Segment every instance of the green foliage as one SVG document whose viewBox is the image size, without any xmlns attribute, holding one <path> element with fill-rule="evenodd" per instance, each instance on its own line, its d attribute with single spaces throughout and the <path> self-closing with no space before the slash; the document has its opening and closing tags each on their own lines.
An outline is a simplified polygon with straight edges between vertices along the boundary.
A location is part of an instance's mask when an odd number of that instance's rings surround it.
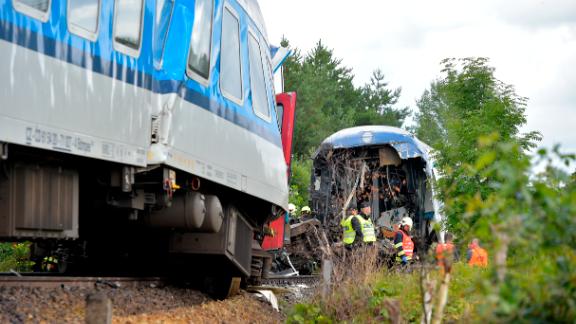
<svg viewBox="0 0 576 324">
<path fill-rule="evenodd" d="M 399 316 L 402 322 L 419 322 L 422 314 L 420 278 L 418 272 L 404 273 L 383 270 L 372 274 L 370 279 L 366 282 L 356 282 L 354 286 L 347 286 L 343 289 L 337 290 L 341 300 L 345 300 L 352 316 L 348 318 L 339 317 L 345 310 L 335 311 L 327 301 L 320 298 L 313 298 L 307 303 L 296 305 L 288 317 L 287 323 L 321 323 L 316 319 L 321 318 L 327 322 L 371 323 L 388 322 L 395 316 Z M 453 270 L 453 276 L 449 294 L 450 298 L 445 311 L 445 318 L 448 322 L 461 320 L 466 318 L 478 321 L 478 316 L 475 312 L 481 303 L 483 297 L 477 285 L 485 279 L 488 273 L 482 269 L 469 267 L 463 263 L 455 263 Z M 439 275 L 435 272 L 434 277 Z"/>
<path fill-rule="evenodd" d="M 568 167 L 574 166 L 575 154 L 562 154 L 557 147 L 551 153 L 539 149 L 535 162 L 547 164 L 545 170 L 537 175 L 531 175 L 531 159 L 526 152 L 541 138 L 537 131 L 522 135 L 519 130 L 526 122 L 525 112 L 527 99 L 516 94 L 513 87 L 497 80 L 486 58 L 468 58 L 459 60 L 451 59 L 443 61 L 443 77 L 433 82 L 418 102 L 417 126 L 413 130 L 419 138 L 436 148 L 436 166 L 440 172 L 437 188 L 443 201 L 450 231 L 455 232 L 461 242 L 467 242 L 474 237 L 480 238 L 490 257 L 489 269 L 472 269 L 459 263 L 454 267 L 444 321 L 458 321 L 465 319 L 521 323 L 550 322 L 571 323 L 576 317 L 576 173 L 569 174 L 553 166 L 551 161 L 560 160 Z M 294 323 L 316 323 L 322 320 L 359 322 L 384 321 L 394 318 L 394 301 L 399 301 L 402 318 L 406 321 L 419 321 L 422 309 L 418 274 L 376 273 L 371 280 L 339 286 L 328 300 L 317 298 L 299 307 L 288 320 Z M 314 93 L 305 94 L 303 113 L 312 120 L 306 127 L 318 127 L 317 138 L 305 143 L 301 152 L 309 152 L 314 142 L 323 137 L 322 132 L 331 133 L 320 121 L 336 122 L 323 114 L 334 117 L 340 114 L 340 122 L 348 123 L 350 115 L 341 114 L 344 110 L 330 111 L 332 103 L 326 103 L 335 88 L 329 91 L 308 89 Z M 372 104 L 371 99 L 386 101 L 393 106 L 397 97 L 394 91 L 386 91 L 386 84 L 375 73 L 371 89 L 344 98 L 360 98 L 351 119 L 357 121 L 375 111 L 384 118 L 387 104 Z M 323 73 L 337 70 L 341 62 L 332 60 L 332 52 L 318 51 L 319 60 L 304 61 Z M 337 73 L 346 82 L 351 82 L 350 71 L 345 69 Z M 304 70 L 301 58 L 296 55 L 297 67 Z M 303 187 L 301 180 L 295 180 L 297 192 Z M 380 107 L 365 112 L 362 107 Z M 299 179 L 309 179 L 309 174 Z"/>
<path fill-rule="evenodd" d="M 328 135 L 351 124 L 353 119 L 350 104 L 354 102 L 359 94 L 355 91 L 352 81 L 353 77 L 350 69 L 342 66 L 340 59 L 334 58 L 333 52 L 319 41 L 314 49 L 303 58 L 297 49 L 294 54 L 284 63 L 285 91 L 297 91 L 298 98 L 294 136 L 294 152 L 297 157 L 305 157 L 308 152 L 313 149 Z"/>
<path fill-rule="evenodd" d="M 300 158 L 297 158 L 292 161 L 291 167 L 290 190 L 290 202 L 296 205 L 298 209 L 309 204 L 309 185 L 311 176 L 312 160 Z"/>
<path fill-rule="evenodd" d="M 469 168 L 482 168 L 498 158 L 492 150 L 485 145 L 478 145 L 478 139 L 508 144 L 519 148 L 507 153 L 506 157 L 509 162 L 523 164 L 527 163 L 525 150 L 533 147 L 536 140 L 540 140 L 540 133 L 534 132 L 520 135 L 519 128 L 526 123 L 525 111 L 527 99 L 516 94 L 513 87 L 505 84 L 494 77 L 494 69 L 489 66 L 487 58 L 467 58 L 459 60 L 449 59 L 443 60 L 443 77 L 431 84 L 430 90 L 426 91 L 418 102 L 419 112 L 416 116 L 417 125 L 413 131 L 422 140 L 433 146 L 438 153 L 435 158 L 442 177 L 440 184 L 443 201 L 453 196 L 460 199 L 451 199 L 445 211 L 452 231 L 463 233 L 478 219 L 472 218 L 463 223 L 461 216 L 466 210 L 465 199 L 482 199 L 495 190 L 490 184 L 490 178 L 466 173 Z"/>
<path fill-rule="evenodd" d="M 396 104 L 401 92 L 400 88 L 393 90 L 388 89 L 388 83 L 384 81 L 385 77 L 382 71 L 378 69 L 373 72 L 370 83 L 360 89 L 361 93 L 360 103 L 357 107 L 354 124 L 355 126 L 366 125 L 386 125 L 390 126 L 401 127 L 404 120 L 410 113 L 409 108 L 394 109 L 392 106 Z"/>
<path fill-rule="evenodd" d="M 384 81 L 384 74 L 379 70 L 374 71 L 370 84 L 357 89 L 353 84 L 353 77 L 352 70 L 342 65 L 341 60 L 335 57 L 332 50 L 319 41 L 311 52 L 303 57 L 298 49 L 293 49 L 293 53 L 284 64 L 285 91 L 296 91 L 298 96 L 294 136 L 294 160 L 292 166 L 292 175 L 290 189 L 290 201 L 298 207 L 302 207 L 309 204 L 308 193 L 311 165 L 310 156 L 323 140 L 333 133 L 345 128 L 361 125 L 383 125 L 400 126 L 409 113 L 409 108 L 397 109 L 393 108 L 399 98 L 401 89 L 388 90 L 388 83 Z M 282 46 L 289 46 L 288 40 L 282 40 Z"/>
<path fill-rule="evenodd" d="M 391 90 L 387 89 L 388 84 L 384 80 L 384 74 L 378 70 L 374 72 L 371 83 L 359 88 L 355 87 L 353 83 L 354 76 L 350 68 L 343 66 L 341 59 L 335 57 L 333 51 L 319 41 L 311 52 L 303 57 L 298 49 L 293 49 L 293 54 L 284 64 L 285 91 L 297 91 L 298 98 L 294 136 L 294 153 L 296 157 L 303 158 L 309 157 L 309 153 L 315 150 L 322 140 L 338 130 L 358 125 L 367 125 L 382 124 L 400 126 L 410 111 L 406 108 L 396 110 L 392 107 L 397 101 L 400 94 L 400 89 Z M 289 46 L 288 41 L 284 40 L 281 45 Z"/>
<path fill-rule="evenodd" d="M 0 272 L 6 272 L 12 270 L 16 271 L 21 272 L 31 271 L 34 264 L 34 262 L 29 260 L 30 256 L 30 243 L 26 242 L 24 243 L 0 243 Z"/>
<path fill-rule="evenodd" d="M 330 324 L 334 322 L 324 315 L 321 314 L 321 310 L 318 306 L 311 304 L 298 304 L 294 306 L 294 307 L 286 322 L 290 324 Z"/>
<path fill-rule="evenodd" d="M 538 162 L 548 164 L 544 172 L 530 178 L 531 161 L 526 152 L 541 136 L 537 133 L 519 134 L 519 128 L 526 122 L 525 113 L 526 98 L 517 96 L 512 87 L 495 79 L 486 59 L 444 60 L 444 77 L 434 82 L 418 103 L 421 112 L 417 115 L 416 134 L 437 149 L 437 165 L 442 176 L 437 183 L 443 199 L 449 227 L 467 241 L 478 236 L 490 253 L 490 265 L 486 276 L 471 284 L 482 298 L 475 309 L 476 316 L 492 322 L 571 322 L 576 316 L 576 216 L 576 190 L 572 176 L 552 166 L 551 160 L 560 159 L 569 167 L 574 161 L 574 154 L 561 154 L 556 147 L 551 155 L 545 150 L 538 150 Z"/>
<path fill-rule="evenodd" d="M 489 141 L 482 141 L 497 157 L 488 164 L 479 163 L 467 171 L 469 176 L 491 179 L 488 184 L 492 191 L 484 197 L 477 196 L 473 198 L 455 197 L 448 200 L 463 199 L 467 205 L 465 219 L 479 219 L 470 229 L 470 235 L 484 236 L 494 255 L 494 261 L 491 268 L 492 276 L 485 280 L 483 292 L 487 298 L 479 314 L 484 318 L 496 321 L 519 322 L 571 322 L 576 316 L 576 217 L 576 187 L 570 183 L 571 176 L 549 164 L 544 172 L 534 179 L 527 176 L 530 164 L 527 158 L 518 159 L 520 148 L 517 144 L 497 143 Z M 556 150 L 555 155 L 569 166 L 575 162 L 574 155 L 561 154 Z M 539 160 L 549 160 L 547 152 L 541 149 Z"/>
</svg>

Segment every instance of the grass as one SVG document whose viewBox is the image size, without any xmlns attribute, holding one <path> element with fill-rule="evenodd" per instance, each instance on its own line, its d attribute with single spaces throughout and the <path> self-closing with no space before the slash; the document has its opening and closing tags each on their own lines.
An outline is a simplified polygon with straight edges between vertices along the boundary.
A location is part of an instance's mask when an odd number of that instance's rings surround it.
<svg viewBox="0 0 576 324">
<path fill-rule="evenodd" d="M 368 252 L 363 255 L 354 256 L 346 261 L 337 263 L 334 272 L 334 283 L 329 293 L 325 294 L 319 292 L 307 302 L 296 305 L 292 310 L 287 319 L 288 323 L 344 323 L 420 322 L 422 315 L 422 302 L 420 280 L 420 271 L 416 269 L 410 273 L 388 270 L 377 265 L 375 253 Z M 456 263 L 453 267 L 448 299 L 444 314 L 444 322 L 453 322 L 467 320 L 478 321 L 476 308 L 481 300 L 481 279 L 487 275 L 486 271 L 476 268 L 472 269 L 461 263 Z M 437 270 L 432 270 L 431 277 L 439 280 L 440 275 Z"/>
</svg>

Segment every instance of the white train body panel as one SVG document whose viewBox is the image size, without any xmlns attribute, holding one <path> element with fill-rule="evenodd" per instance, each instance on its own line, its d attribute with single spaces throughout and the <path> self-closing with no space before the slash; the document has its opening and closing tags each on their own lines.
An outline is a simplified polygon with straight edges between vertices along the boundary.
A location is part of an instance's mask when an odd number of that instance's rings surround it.
<svg viewBox="0 0 576 324">
<path fill-rule="evenodd" d="M 246 41 L 249 32 L 257 36 L 262 48 L 268 48 L 265 31 L 256 1 L 215 1 L 214 5 L 210 67 L 210 76 L 206 85 L 199 84 L 186 75 L 186 66 L 195 4 L 176 0 L 167 17 L 160 18 L 168 21 L 166 37 L 158 43 L 153 38 L 158 31 L 154 22 L 159 19 L 158 1 L 144 0 L 141 34 L 142 40 L 137 56 L 132 57 L 116 50 L 118 45 L 112 42 L 114 0 L 99 1 L 99 26 L 94 40 L 85 39 L 70 32 L 66 25 L 67 2 L 63 0 L 51 0 L 45 17 L 31 16 L 13 8 L 14 0 L 0 0 L 0 142 L 15 144 L 140 167 L 167 165 L 253 196 L 283 208 L 287 208 L 288 186 L 285 162 L 275 113 L 269 51 L 265 51 L 265 71 L 268 88 L 270 120 L 259 119 L 253 112 Z M 240 19 L 242 79 L 244 86 L 242 104 L 231 103 L 220 92 L 219 70 L 222 12 L 226 6 L 232 8 Z M 159 118 L 161 135 L 159 143 L 151 143 L 152 118 Z M 185 91 L 209 103 L 201 106 L 186 97 Z"/>
<path fill-rule="evenodd" d="M 145 166 L 150 135 L 150 92 L 135 86 L 47 56 L 41 55 L 34 51 L 0 40 L 0 75 L 7 76 L 0 78 L 0 97 L 2 101 L 0 108 L 0 141 L 63 152 L 138 166 Z"/>
</svg>

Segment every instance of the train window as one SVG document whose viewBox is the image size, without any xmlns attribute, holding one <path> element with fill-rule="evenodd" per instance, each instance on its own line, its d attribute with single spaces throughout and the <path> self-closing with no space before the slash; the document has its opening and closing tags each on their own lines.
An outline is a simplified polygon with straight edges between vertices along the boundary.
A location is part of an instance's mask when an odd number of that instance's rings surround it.
<svg viewBox="0 0 576 324">
<path fill-rule="evenodd" d="M 114 42 L 116 50 L 135 57 L 138 56 L 141 42 L 142 17 L 143 7 L 143 0 L 116 0 L 115 9 L 114 34 Z"/>
<path fill-rule="evenodd" d="M 174 5 L 174 0 L 158 0 L 156 3 L 156 7 L 154 23 L 152 48 L 153 50 L 153 64 L 155 68 L 159 70 L 162 69 L 164 49 L 166 44 L 168 31 L 171 24 Z"/>
<path fill-rule="evenodd" d="M 276 107 L 276 111 L 278 127 L 280 131 L 281 133 L 282 131 L 282 127 L 284 112 L 284 106 L 281 104 L 277 104 Z"/>
<path fill-rule="evenodd" d="M 232 100 L 241 103 L 243 98 L 242 81 L 242 73 L 240 55 L 240 45 L 239 24 L 239 20 L 236 15 L 229 8 L 225 6 L 222 21 L 221 53 L 220 72 L 220 85 L 223 95 Z"/>
<path fill-rule="evenodd" d="M 87 39 L 94 41 L 96 38 L 98 26 L 99 8 L 99 0 L 68 0 L 68 27 L 71 32 Z"/>
<path fill-rule="evenodd" d="M 260 45 L 257 39 L 250 33 L 248 42 L 250 67 L 250 79 L 253 109 L 256 115 L 270 122 L 269 100 L 266 86 L 266 82 Z"/>
<path fill-rule="evenodd" d="M 49 14 L 50 4 L 50 0 L 14 0 L 13 5 L 16 10 L 41 21 L 45 22 L 48 20 Z"/>
<path fill-rule="evenodd" d="M 188 69 L 187 69 L 189 76 L 200 81 L 208 80 L 209 76 L 210 62 L 213 7 L 213 0 L 196 0 L 195 7 L 195 15 L 192 32 L 188 62 Z"/>
</svg>

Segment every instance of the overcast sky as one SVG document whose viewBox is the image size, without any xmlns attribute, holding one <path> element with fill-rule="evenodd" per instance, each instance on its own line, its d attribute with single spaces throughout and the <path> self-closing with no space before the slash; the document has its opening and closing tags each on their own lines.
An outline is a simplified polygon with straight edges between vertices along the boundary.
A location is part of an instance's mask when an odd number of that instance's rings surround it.
<svg viewBox="0 0 576 324">
<path fill-rule="evenodd" d="M 283 35 L 305 54 L 321 39 L 325 45 L 333 49 L 335 56 L 342 59 L 344 65 L 353 69 L 357 86 L 367 83 L 373 70 L 380 67 L 391 87 L 402 87 L 400 105 L 416 109 L 415 102 L 434 79 L 440 76 L 440 61 L 445 57 L 488 56 L 499 80 L 515 86 L 517 94 L 529 98 L 527 110 L 528 122 L 524 130 L 538 130 L 545 136 L 541 144 L 547 147 L 560 142 L 564 151 L 576 153 L 576 0 L 413 0 L 393 1 L 379 0 L 333 1 L 317 0 L 259 0 L 271 43 L 279 44 Z"/>
</svg>

